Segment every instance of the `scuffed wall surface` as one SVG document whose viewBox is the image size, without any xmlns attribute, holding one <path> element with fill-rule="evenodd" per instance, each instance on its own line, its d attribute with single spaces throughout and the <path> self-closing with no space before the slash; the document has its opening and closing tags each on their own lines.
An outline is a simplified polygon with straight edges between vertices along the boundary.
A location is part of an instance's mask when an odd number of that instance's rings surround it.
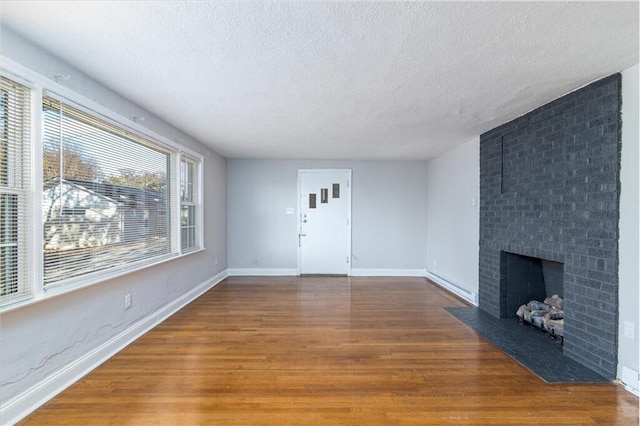
<svg viewBox="0 0 640 426">
<path fill-rule="evenodd" d="M 0 403 L 5 403 L 98 347 L 217 274 L 226 269 L 226 160 L 172 126 L 156 118 L 87 76 L 2 28 L 2 54 L 30 69 L 51 78 L 55 75 L 71 75 L 68 84 L 70 89 L 126 117 L 141 115 L 145 117 L 144 126 L 197 152 L 204 156 L 204 243 L 206 250 L 87 287 L 35 303 L 0 315 Z M 128 292 L 132 295 L 132 307 L 124 310 L 124 297 Z"/>
</svg>

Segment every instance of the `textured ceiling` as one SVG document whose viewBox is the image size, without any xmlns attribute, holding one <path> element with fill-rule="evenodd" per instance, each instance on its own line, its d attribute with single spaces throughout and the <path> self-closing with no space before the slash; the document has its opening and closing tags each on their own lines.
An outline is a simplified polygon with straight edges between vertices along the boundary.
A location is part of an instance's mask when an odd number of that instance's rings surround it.
<svg viewBox="0 0 640 426">
<path fill-rule="evenodd" d="M 16 2 L 3 0 L 0 9 L 2 24 L 54 54 L 227 157 L 331 159 L 427 159 L 587 83 L 638 63 L 638 2 L 537 2 L 317 2 L 313 3 L 283 2 L 131 1 L 82 2 L 76 1 Z"/>
</svg>

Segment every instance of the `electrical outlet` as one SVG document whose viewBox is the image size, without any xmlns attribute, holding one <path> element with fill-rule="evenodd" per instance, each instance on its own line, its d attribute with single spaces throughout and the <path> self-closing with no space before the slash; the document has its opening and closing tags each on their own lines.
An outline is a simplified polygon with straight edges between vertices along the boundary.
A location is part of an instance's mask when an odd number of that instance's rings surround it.
<svg viewBox="0 0 640 426">
<path fill-rule="evenodd" d="M 218 265 L 218 259 L 216 256 L 214 260 L 215 265 Z"/>
<path fill-rule="evenodd" d="M 131 307 L 132 303 L 132 297 L 130 293 L 129 293 L 125 295 L 124 303 L 124 307 L 125 309 L 129 309 Z"/>
<path fill-rule="evenodd" d="M 624 337 L 633 340 L 635 340 L 635 326 L 633 322 L 629 321 L 624 321 L 623 325 L 623 329 Z"/>
</svg>

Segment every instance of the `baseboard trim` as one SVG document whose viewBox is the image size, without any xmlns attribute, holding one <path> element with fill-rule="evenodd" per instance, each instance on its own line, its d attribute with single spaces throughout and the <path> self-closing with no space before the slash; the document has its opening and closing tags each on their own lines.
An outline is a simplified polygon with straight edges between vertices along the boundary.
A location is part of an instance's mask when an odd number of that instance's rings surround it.
<svg viewBox="0 0 640 426">
<path fill-rule="evenodd" d="M 439 275 L 427 270 L 426 273 L 426 278 L 427 278 L 436 284 L 460 297 L 467 301 L 475 306 L 478 306 L 477 293 L 470 291 L 455 283 Z"/>
<path fill-rule="evenodd" d="M 351 276 L 358 277 L 356 276 L 365 277 L 424 277 L 425 273 L 425 269 L 377 269 L 359 268 L 355 268 L 351 270 Z"/>
<path fill-rule="evenodd" d="M 0 425 L 13 425 L 93 370 L 157 325 L 225 279 L 228 275 L 226 270 L 203 282 L 179 298 L 178 298 L 142 319 L 108 341 L 41 381 L 24 392 L 8 401 L 0 407 Z"/>
<path fill-rule="evenodd" d="M 291 268 L 228 268 L 227 271 L 229 276 L 298 276 L 298 270 Z"/>
<path fill-rule="evenodd" d="M 619 377 L 619 380 L 626 390 L 636 396 L 640 396 L 640 390 L 639 392 L 640 384 L 640 374 L 633 369 L 623 365 L 621 370 L 621 377 Z"/>
</svg>

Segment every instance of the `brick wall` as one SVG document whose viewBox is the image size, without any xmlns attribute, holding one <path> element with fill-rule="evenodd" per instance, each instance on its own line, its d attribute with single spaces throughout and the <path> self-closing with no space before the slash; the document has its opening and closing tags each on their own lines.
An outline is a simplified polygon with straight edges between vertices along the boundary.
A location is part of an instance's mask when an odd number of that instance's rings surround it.
<svg viewBox="0 0 640 426">
<path fill-rule="evenodd" d="M 574 359 L 610 379 L 615 379 L 617 356 L 618 291 L 618 259 L 619 175 L 621 136 L 621 76 L 616 74 L 586 86 L 482 135 L 480 139 L 480 227 L 479 298 L 480 308 L 500 318 L 500 299 L 505 280 L 501 272 L 500 258 L 503 251 L 564 263 L 565 330 L 564 353 Z"/>
</svg>

